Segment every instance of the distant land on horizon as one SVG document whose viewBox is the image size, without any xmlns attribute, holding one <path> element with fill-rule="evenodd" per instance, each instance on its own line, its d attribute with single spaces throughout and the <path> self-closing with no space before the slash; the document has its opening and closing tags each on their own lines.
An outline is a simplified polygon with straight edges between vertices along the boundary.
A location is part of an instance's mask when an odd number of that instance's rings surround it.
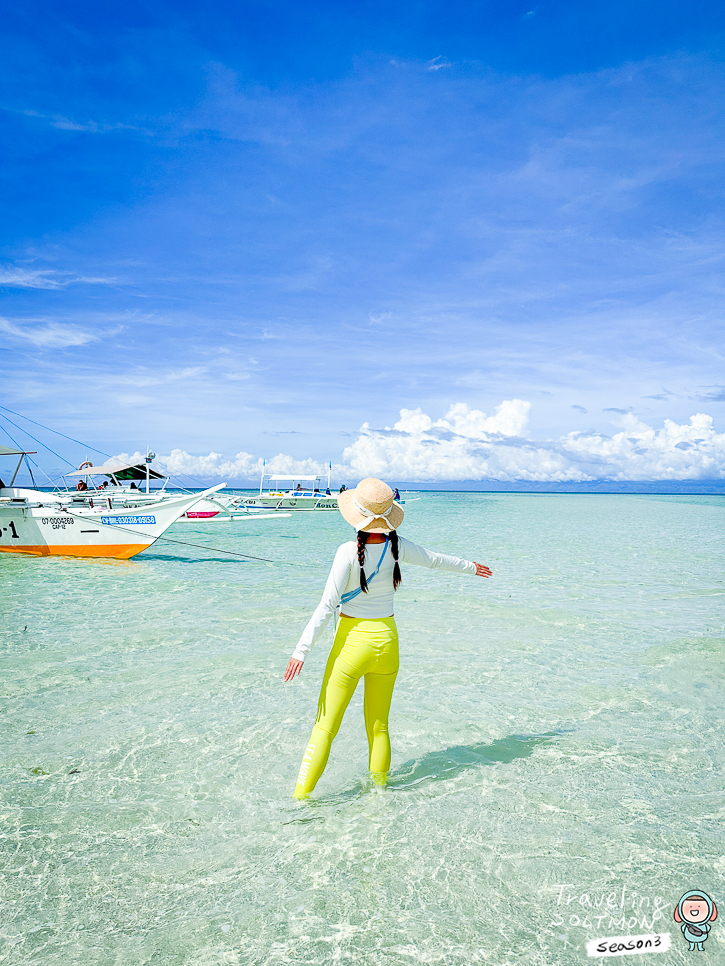
<svg viewBox="0 0 725 966">
<path fill-rule="evenodd" d="M 427 492 L 475 492 L 500 493 L 585 494 L 589 493 L 606 494 L 634 494 L 725 495 L 725 479 L 703 479 L 699 480 L 645 481 L 617 481 L 597 480 L 589 482 L 562 482 L 510 481 L 506 482 L 494 480 L 476 481 L 460 481 L 436 483 L 429 481 L 418 483 L 414 481 L 401 482 L 389 480 L 390 484 L 404 490 Z M 229 489 L 246 489 L 258 491 L 258 485 L 240 486 L 230 484 Z M 339 484 L 331 487 L 333 494 L 339 489 Z M 352 481 L 349 486 L 356 485 Z"/>
<path fill-rule="evenodd" d="M 442 483 L 436 486 L 408 483 L 397 483 L 399 489 L 430 491 L 528 493 L 563 493 L 640 494 L 720 495 L 725 495 L 725 479 L 708 480 L 644 481 L 613 481 L 599 480 L 588 482 L 564 482 L 560 483 L 527 481 L 491 481 L 448 483 Z"/>
<path fill-rule="evenodd" d="M 591 494 L 712 495 L 725 496 L 725 479 L 612 481 L 608 480 L 599 480 L 579 482 L 511 481 L 487 480 L 479 481 L 423 482 L 391 480 L 387 483 L 401 491 L 438 492 L 464 492 L 550 494 Z M 218 478 L 200 479 L 173 475 L 169 478 L 168 489 L 183 487 L 190 489 L 203 489 L 222 481 Z M 257 492 L 260 486 L 251 481 L 229 482 L 228 489 Z M 355 486 L 357 481 L 335 481 L 331 488 L 334 496 L 343 482 L 349 487 Z M 32 487 L 30 479 L 20 474 L 15 486 Z M 41 484 L 37 489 L 49 491 L 55 488 Z M 152 490 L 161 488 L 152 486 Z"/>
</svg>

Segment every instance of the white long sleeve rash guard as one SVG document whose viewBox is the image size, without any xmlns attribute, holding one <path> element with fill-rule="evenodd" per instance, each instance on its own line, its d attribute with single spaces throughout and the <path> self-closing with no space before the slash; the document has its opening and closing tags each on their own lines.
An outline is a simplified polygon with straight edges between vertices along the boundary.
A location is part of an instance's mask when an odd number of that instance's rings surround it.
<svg viewBox="0 0 725 966">
<path fill-rule="evenodd" d="M 307 655 L 323 632 L 340 601 L 343 594 L 360 587 L 360 568 L 357 557 L 357 541 L 349 541 L 338 548 L 321 600 L 304 630 L 292 656 L 294 660 L 304 661 Z M 379 572 L 369 584 L 367 593 L 361 593 L 344 604 L 343 612 L 350 617 L 372 619 L 386 618 L 393 615 L 393 577 L 394 561 L 389 543 Z M 433 552 L 399 536 L 399 562 L 430 568 L 469 574 L 476 574 L 475 563 L 457 557 Z M 367 544 L 365 551 L 365 573 L 369 580 L 380 560 L 385 543 Z"/>
</svg>

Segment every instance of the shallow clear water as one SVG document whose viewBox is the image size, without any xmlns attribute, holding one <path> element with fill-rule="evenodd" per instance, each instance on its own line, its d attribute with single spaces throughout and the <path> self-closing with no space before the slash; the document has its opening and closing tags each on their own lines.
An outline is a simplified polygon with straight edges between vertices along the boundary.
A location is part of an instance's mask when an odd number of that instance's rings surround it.
<svg viewBox="0 0 725 966">
<path fill-rule="evenodd" d="M 273 565 L 162 542 L 128 563 L 0 556 L 2 636 L 0 835 L 3 863 L 0 963 L 87 964 L 427 963 L 564 964 L 586 961 L 585 942 L 597 937 L 671 931 L 673 949 L 658 962 L 692 961 L 671 912 L 682 893 L 698 887 L 725 904 L 723 753 L 725 625 L 725 498 L 714 496 L 555 495 L 423 493 L 409 508 L 402 533 L 432 548 L 487 562 L 496 574 L 491 581 L 406 567 L 396 605 L 402 664 L 392 708 L 393 769 L 389 788 L 372 791 L 367 782 L 361 693 L 354 698 L 312 802 L 296 803 L 290 797 L 313 718 L 331 631 L 317 645 L 297 682 L 284 686 L 280 677 L 299 634 L 317 602 L 335 549 L 351 533 L 338 514 L 301 514 L 282 520 L 174 526 L 172 539 L 274 558 Z M 725 926 L 716 921 L 705 947 L 711 962 L 725 961 Z"/>
</svg>

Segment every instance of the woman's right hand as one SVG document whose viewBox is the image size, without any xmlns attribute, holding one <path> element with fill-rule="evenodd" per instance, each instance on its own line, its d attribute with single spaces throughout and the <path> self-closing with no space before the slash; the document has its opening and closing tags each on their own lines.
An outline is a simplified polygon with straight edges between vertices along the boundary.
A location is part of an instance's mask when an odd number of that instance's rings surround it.
<svg viewBox="0 0 725 966">
<path fill-rule="evenodd" d="M 487 578 L 492 576 L 492 571 L 486 566 L 474 561 L 476 569 L 476 575 Z"/>
<path fill-rule="evenodd" d="M 294 677 L 300 673 L 304 662 L 291 658 L 288 663 L 287 667 L 284 674 L 284 682 L 291 681 Z"/>
</svg>

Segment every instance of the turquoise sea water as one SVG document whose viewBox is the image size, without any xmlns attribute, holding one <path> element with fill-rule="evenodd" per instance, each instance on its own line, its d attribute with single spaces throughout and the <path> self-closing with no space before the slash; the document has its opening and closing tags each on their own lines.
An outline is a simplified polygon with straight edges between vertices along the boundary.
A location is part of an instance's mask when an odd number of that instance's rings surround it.
<svg viewBox="0 0 725 966">
<path fill-rule="evenodd" d="M 24 964 L 185 964 L 563 964 L 587 962 L 585 942 L 596 937 L 671 932 L 672 950 L 646 962 L 725 962 L 725 915 L 714 923 L 703 954 L 690 953 L 671 914 L 681 894 L 702 888 L 725 907 L 724 683 L 725 629 L 725 499 L 718 496 L 558 495 L 423 493 L 409 506 L 402 533 L 428 547 L 483 561 L 495 571 L 491 581 L 406 567 L 396 606 L 402 662 L 392 709 L 393 768 L 389 788 L 374 791 L 368 784 L 361 693 L 354 698 L 312 802 L 296 803 L 290 797 L 313 718 L 331 631 L 318 642 L 298 681 L 285 686 L 280 678 L 297 638 L 318 600 L 335 548 L 352 533 L 337 514 L 300 514 L 283 520 L 174 526 L 169 537 L 268 557 L 283 563 L 261 563 L 163 542 L 129 562 L 0 556 L 2 653 L 0 846 L 3 866 L 0 964 Z"/>
</svg>

